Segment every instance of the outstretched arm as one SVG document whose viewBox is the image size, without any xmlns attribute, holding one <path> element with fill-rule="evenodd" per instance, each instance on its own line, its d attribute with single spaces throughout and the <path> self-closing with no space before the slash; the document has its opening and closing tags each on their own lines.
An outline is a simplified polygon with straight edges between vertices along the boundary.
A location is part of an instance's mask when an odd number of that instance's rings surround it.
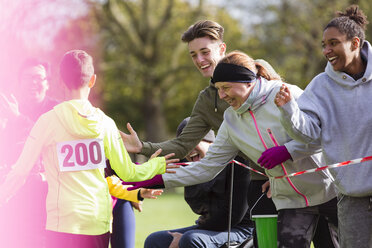
<svg viewBox="0 0 372 248">
<path fill-rule="evenodd" d="M 107 132 L 104 137 L 104 141 L 105 153 L 106 157 L 110 160 L 111 167 L 122 180 L 127 181 L 140 181 L 149 179 L 153 177 L 158 174 L 162 174 L 166 172 L 167 168 L 167 164 L 173 163 L 179 161 L 176 159 L 169 159 L 173 155 L 169 155 L 166 157 L 160 157 L 151 159 L 145 163 L 141 165 L 137 165 L 132 162 L 130 157 L 124 146 L 123 142 L 121 138 L 118 130 L 113 120 L 109 119 L 107 125 L 111 126 L 107 128 Z"/>
<path fill-rule="evenodd" d="M 214 178 L 217 174 L 221 172 L 230 161 L 238 154 L 239 150 L 230 140 L 227 129 L 224 123 L 222 123 L 215 140 L 213 144 L 209 148 L 205 157 L 199 161 L 190 164 L 190 165 L 176 169 L 175 168 L 176 174 L 164 174 L 162 178 L 164 180 L 164 184 L 166 188 L 171 187 L 175 187 L 199 184 L 205 182 L 209 181 Z"/>
<path fill-rule="evenodd" d="M 205 157 L 200 161 L 192 163 L 187 166 L 175 169 L 176 173 L 168 173 L 161 175 L 157 175 L 149 180 L 135 183 L 128 181 L 124 184 L 131 185 L 135 185 L 127 190 L 131 190 L 139 188 L 158 187 L 165 188 L 177 187 L 198 184 L 209 181 L 221 172 L 230 161 L 238 154 L 239 150 L 234 145 L 230 143 L 228 136 L 227 131 L 222 124 L 215 141 L 210 147 Z"/>
<path fill-rule="evenodd" d="M 2 202 L 6 201 L 16 193 L 21 186 L 25 183 L 26 179 L 40 155 L 47 137 L 50 135 L 49 122 L 45 118 L 41 117 L 36 123 L 31 131 L 30 135 L 27 139 L 24 147 L 20 156 L 17 161 L 12 167 L 12 169 L 7 176 L 4 183 L 0 187 L 0 201 Z"/>
<path fill-rule="evenodd" d="M 156 199 L 158 197 L 157 196 L 161 195 L 163 191 L 161 190 L 143 189 L 143 188 L 131 191 L 128 190 L 128 186 L 122 184 L 122 182 L 119 178 L 114 175 L 112 176 L 106 177 L 106 178 L 108 185 L 110 194 L 115 197 L 120 199 L 127 200 L 133 202 L 139 202 L 138 195 L 138 193 L 141 198 Z"/>
<path fill-rule="evenodd" d="M 143 142 L 143 147 L 140 153 L 146 156 L 149 156 L 157 150 L 162 149 L 161 155 L 172 153 L 175 153 L 175 158 L 183 159 L 204 137 L 212 128 L 210 118 L 218 119 L 217 115 L 212 117 L 206 116 L 205 110 L 207 102 L 207 100 L 199 96 L 195 104 L 192 112 L 190 116 L 190 119 L 180 135 L 174 139 L 159 143 Z M 220 117 L 218 113 L 218 115 L 221 119 L 220 121 L 222 122 L 222 113 Z M 218 123 L 218 120 L 212 121 Z M 218 128 L 218 126 L 214 128 Z"/>
</svg>

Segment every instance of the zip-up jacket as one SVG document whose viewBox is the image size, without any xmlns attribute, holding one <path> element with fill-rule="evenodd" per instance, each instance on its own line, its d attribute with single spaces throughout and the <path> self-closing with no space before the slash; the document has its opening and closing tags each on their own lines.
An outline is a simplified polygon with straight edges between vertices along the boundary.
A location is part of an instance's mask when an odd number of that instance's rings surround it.
<svg viewBox="0 0 372 248">
<path fill-rule="evenodd" d="M 320 146 L 316 144 L 306 145 L 291 139 L 287 134 L 280 122 L 280 112 L 274 103 L 274 99 L 282 84 L 282 81 L 269 81 L 259 78 L 254 89 L 246 101 L 239 109 L 235 110 L 231 107 L 225 111 L 224 120 L 219 130 L 215 141 L 210 147 L 206 156 L 200 161 L 192 164 L 185 168 L 178 168 L 175 174 L 167 174 L 162 176 L 166 187 L 172 187 L 198 183 L 210 180 L 218 174 L 224 167 L 230 161 L 235 157 L 239 150 L 252 160 L 256 162 L 265 149 L 261 140 L 260 135 L 268 148 L 275 146 L 273 139 L 280 145 L 285 145 L 293 160 L 288 160 L 281 165 L 266 171 L 271 183 L 272 198 L 278 210 L 286 208 L 299 208 L 321 204 L 333 199 L 337 194 L 328 171 L 321 171 L 316 173 L 303 175 L 287 179 L 273 179 L 273 177 L 285 174 L 284 169 L 288 174 L 294 172 L 317 167 L 322 165 L 322 157 L 320 153 Z M 295 86 L 288 85 L 297 99 L 303 91 Z"/>
<path fill-rule="evenodd" d="M 372 104 L 372 48 L 369 42 L 365 41 L 361 51 L 361 56 L 367 63 L 366 70 L 363 76 L 357 80 L 343 72 L 334 71 L 332 65 L 328 62 L 324 72 L 316 76 L 306 88 L 304 92 L 299 99 L 293 99 L 281 108 L 282 116 L 282 123 L 290 135 L 295 139 L 305 143 L 320 139 L 326 164 L 332 164 L 364 157 L 368 156 L 372 156 L 372 147 L 371 143 L 372 137 L 372 115 L 369 108 Z M 330 171 L 334 177 L 338 190 L 343 194 L 357 197 L 368 196 L 372 196 L 372 162 L 363 162 L 365 163 L 355 165 L 331 169 Z"/>
</svg>

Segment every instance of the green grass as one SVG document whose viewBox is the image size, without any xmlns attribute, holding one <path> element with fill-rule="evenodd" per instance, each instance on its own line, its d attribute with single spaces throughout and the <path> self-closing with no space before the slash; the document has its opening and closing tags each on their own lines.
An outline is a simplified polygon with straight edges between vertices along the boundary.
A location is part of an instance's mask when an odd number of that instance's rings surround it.
<svg viewBox="0 0 372 248">
<path fill-rule="evenodd" d="M 194 224 L 194 222 L 197 218 L 197 215 L 193 213 L 183 198 L 183 188 L 177 188 L 177 192 L 169 192 L 165 191 L 157 200 L 147 199 L 143 202 L 143 211 L 140 213 L 136 211 L 136 248 L 142 248 L 146 237 L 153 232 L 161 230 L 165 230 L 189 226 Z"/>
</svg>

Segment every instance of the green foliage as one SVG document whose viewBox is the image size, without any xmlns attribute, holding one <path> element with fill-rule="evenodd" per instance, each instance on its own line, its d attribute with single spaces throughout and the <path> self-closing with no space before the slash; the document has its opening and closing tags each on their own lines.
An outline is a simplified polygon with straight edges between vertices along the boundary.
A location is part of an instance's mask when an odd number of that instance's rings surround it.
<svg viewBox="0 0 372 248">
<path fill-rule="evenodd" d="M 241 29 L 238 21 L 233 19 L 228 13 L 215 6 L 208 6 L 208 16 L 203 6 L 192 5 L 185 1 L 176 0 L 144 1 L 121 1 L 111 0 L 96 9 L 97 19 L 100 25 L 103 44 L 103 51 L 104 57 L 101 69 L 105 85 L 103 97 L 106 111 L 119 123 L 130 121 L 141 136 L 154 140 L 165 140 L 167 131 L 172 137 L 179 122 L 191 113 L 192 108 L 199 92 L 208 85 L 209 79 L 202 78 L 200 74 L 193 65 L 188 53 L 187 44 L 182 43 L 181 38 L 182 33 L 193 23 L 201 19 L 212 19 L 218 21 L 228 30 L 226 38 L 232 41 L 230 47 L 239 48 L 239 44 L 244 44 Z"/>
<path fill-rule="evenodd" d="M 228 52 L 236 49 L 244 51 L 253 57 L 267 60 L 282 75 L 286 82 L 305 87 L 315 75 L 323 71 L 326 63 L 322 55 L 321 44 L 323 29 L 337 10 L 343 10 L 352 3 L 358 3 L 368 16 L 372 16 L 372 8 L 367 0 L 354 1 L 348 0 L 316 0 L 242 1 L 232 0 L 219 6 L 200 0 L 193 4 L 183 0 L 161 0 L 157 1 L 139 0 L 109 0 L 105 1 L 92 1 L 87 16 L 69 21 L 56 37 L 53 64 L 57 64 L 60 57 L 67 49 L 80 48 L 88 50 L 95 57 L 99 86 L 94 91 L 96 99 L 102 99 L 99 104 L 117 123 L 122 130 L 126 122 L 130 121 L 142 139 L 155 141 L 174 137 L 174 132 L 179 122 L 190 113 L 199 92 L 208 85 L 209 79 L 203 78 L 193 65 L 189 55 L 187 45 L 181 41 L 181 35 L 190 25 L 201 19 L 210 19 L 218 22 L 225 27 L 225 40 Z M 369 25 L 366 34 L 369 41 L 372 34 L 372 25 Z M 246 17 L 238 19 L 236 9 Z M 58 92 L 56 88 L 52 88 L 52 92 Z"/>
<path fill-rule="evenodd" d="M 314 76 L 324 70 L 326 62 L 322 54 L 321 46 L 321 42 L 324 26 L 334 17 L 334 13 L 339 10 L 343 10 L 352 3 L 358 2 L 367 15 L 372 16 L 371 8 L 367 1 L 333 0 L 326 1 L 320 0 L 282 0 L 273 4 L 264 3 L 258 10 L 258 15 L 265 17 L 261 23 L 256 24 L 253 28 L 252 36 L 247 43 L 247 50 L 254 51 L 252 56 L 263 58 L 269 61 L 280 74 L 284 77 L 287 82 L 298 85 L 303 88 L 309 83 Z M 371 32 L 367 30 L 367 34 L 371 34 Z"/>
</svg>

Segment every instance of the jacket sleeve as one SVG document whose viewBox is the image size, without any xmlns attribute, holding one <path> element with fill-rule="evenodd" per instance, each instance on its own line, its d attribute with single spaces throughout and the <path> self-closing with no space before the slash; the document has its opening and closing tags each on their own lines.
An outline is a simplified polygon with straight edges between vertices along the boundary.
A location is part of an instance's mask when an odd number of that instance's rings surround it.
<svg viewBox="0 0 372 248">
<path fill-rule="evenodd" d="M 124 146 L 124 145 L 118 130 L 114 122 L 110 119 L 111 123 L 110 128 L 108 128 L 104 138 L 105 156 L 109 159 L 112 168 L 121 179 L 127 182 L 132 182 L 141 181 L 145 180 L 150 179 L 156 175 L 165 173 L 166 168 L 165 157 L 158 157 L 151 159 L 147 162 L 141 165 L 137 165 L 132 162 L 130 157 Z"/>
<path fill-rule="evenodd" d="M 161 148 L 162 150 L 161 156 L 170 153 L 175 153 L 175 158 L 183 159 L 202 139 L 210 130 L 211 126 L 205 121 L 205 117 L 202 111 L 205 107 L 204 104 L 205 104 L 200 94 L 195 104 L 189 120 L 187 124 L 184 128 L 182 132 L 178 137 L 171 140 L 159 143 L 143 142 L 143 147 L 141 153 L 142 154 L 147 156 L 151 156 L 155 151 Z"/>
<path fill-rule="evenodd" d="M 51 134 L 50 123 L 45 116 L 41 116 L 38 120 L 33 127 L 30 134 L 16 163 L 13 165 L 11 170 L 7 176 L 4 183 L 1 187 L 0 195 L 0 199 L 6 200 L 11 196 L 15 194 L 19 188 L 23 185 L 26 179 L 33 167 L 36 162 L 40 156 L 45 143 L 46 143 L 48 138 Z"/>
<path fill-rule="evenodd" d="M 127 190 L 128 186 L 122 185 L 122 184 L 119 178 L 115 176 L 109 176 L 111 177 L 106 177 L 110 194 L 115 197 L 120 199 L 127 200 L 133 202 L 139 202 L 138 197 L 137 197 L 139 189 L 130 191 Z"/>
<path fill-rule="evenodd" d="M 295 140 L 292 140 L 284 144 L 290 154 L 293 161 L 297 161 L 315 154 L 321 152 L 322 150 L 321 145 L 319 140 L 317 140 L 311 143 L 307 144 L 302 143 Z"/>
<path fill-rule="evenodd" d="M 300 142 L 305 143 L 317 142 L 321 137 L 321 126 L 319 118 L 317 112 L 317 108 L 306 91 L 305 91 L 297 101 L 293 99 L 283 106 L 278 109 L 281 111 L 281 122 L 283 126 L 291 137 L 296 140 Z"/>
<path fill-rule="evenodd" d="M 321 145 L 320 140 L 315 139 L 310 142 L 306 144 L 297 140 L 291 140 L 284 144 L 291 156 L 293 161 L 296 161 L 312 155 L 321 152 Z M 287 84 L 291 92 L 292 97 L 293 101 L 297 101 L 304 93 L 303 90 L 298 87 L 294 85 Z M 287 132 L 288 132 L 287 128 L 285 128 Z M 281 121 L 282 119 L 284 117 L 281 117 Z M 285 127 L 284 124 L 283 127 Z M 290 133 L 289 136 L 291 136 Z M 283 114 L 283 109 L 282 112 Z"/>
<path fill-rule="evenodd" d="M 205 182 L 209 181 L 214 178 L 217 174 L 221 172 L 226 165 L 237 155 L 239 151 L 230 141 L 227 130 L 223 122 L 218 132 L 216 139 L 212 145 L 210 146 L 206 155 L 203 159 L 197 162 L 191 164 L 185 167 L 181 167 L 174 170 L 177 172 L 173 174 L 167 173 L 162 176 L 164 182 L 165 188 L 172 187 L 176 187 L 199 184 Z"/>
</svg>

